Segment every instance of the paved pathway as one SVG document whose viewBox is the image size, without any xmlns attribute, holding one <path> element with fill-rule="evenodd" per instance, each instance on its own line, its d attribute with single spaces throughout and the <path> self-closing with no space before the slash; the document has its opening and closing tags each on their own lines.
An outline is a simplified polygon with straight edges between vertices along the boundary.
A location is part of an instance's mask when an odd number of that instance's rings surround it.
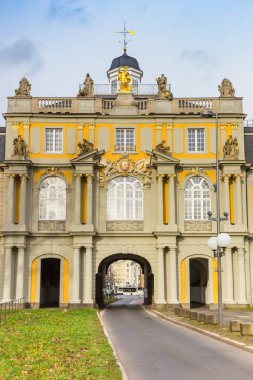
<svg viewBox="0 0 253 380">
<path fill-rule="evenodd" d="M 118 354 L 120 360 L 126 370 L 129 380 L 215 380 L 253 380 L 253 354 L 244 351 L 169 322 L 156 317 L 142 309 L 138 303 L 142 302 L 141 297 L 128 296 L 111 305 L 102 312 L 102 319 Z"/>
</svg>

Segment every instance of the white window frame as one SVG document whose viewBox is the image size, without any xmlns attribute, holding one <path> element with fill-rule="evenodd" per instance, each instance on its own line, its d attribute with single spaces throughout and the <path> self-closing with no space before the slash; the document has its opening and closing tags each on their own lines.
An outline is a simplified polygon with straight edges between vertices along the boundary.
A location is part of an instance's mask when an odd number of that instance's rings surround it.
<svg viewBox="0 0 253 380">
<path fill-rule="evenodd" d="M 115 152 L 121 152 L 119 153 L 128 152 L 136 152 L 135 130 L 135 128 L 128 128 L 119 127 L 115 128 L 115 146 L 114 148 Z M 132 140 L 133 142 L 131 146 L 127 144 L 127 131 L 131 131 L 133 135 L 133 139 Z M 121 134 L 123 130 L 123 143 L 117 141 L 119 140 L 118 134 L 120 130 Z M 132 145 L 132 149 L 131 147 Z"/>
<path fill-rule="evenodd" d="M 211 193 L 209 184 L 207 180 L 203 177 L 195 176 L 190 178 L 186 181 L 184 195 L 184 220 L 208 220 L 207 212 L 211 210 Z"/>
<path fill-rule="evenodd" d="M 188 128 L 187 131 L 187 149 L 189 153 L 204 153 L 205 151 L 206 140 L 205 135 L 205 128 Z M 191 140 L 191 136 L 189 135 L 193 132 L 191 131 L 194 131 L 194 137 L 193 141 L 189 141 Z M 194 146 L 194 148 L 192 150 L 191 144 L 195 145 Z M 198 145 L 201 144 L 201 147 Z M 203 134 L 202 135 L 202 136 L 199 135 Z"/>
<path fill-rule="evenodd" d="M 60 221 L 66 220 L 66 185 L 63 179 L 53 176 L 55 177 L 48 177 L 43 180 L 40 185 L 39 200 L 39 220 L 62 220 Z"/>
<path fill-rule="evenodd" d="M 63 128 L 45 128 L 45 152 L 48 153 L 63 153 Z M 56 132 L 60 131 L 58 132 L 60 132 L 59 136 L 61 137 L 59 141 L 60 141 L 59 145 L 59 149 L 56 149 L 57 143 L 57 139 Z M 48 141 L 51 137 L 47 135 L 52 134 L 52 141 L 48 144 Z"/>
<path fill-rule="evenodd" d="M 143 220 L 143 188 L 141 182 L 137 178 L 129 176 L 130 177 L 117 177 L 110 181 L 107 188 L 107 220 Z"/>
</svg>

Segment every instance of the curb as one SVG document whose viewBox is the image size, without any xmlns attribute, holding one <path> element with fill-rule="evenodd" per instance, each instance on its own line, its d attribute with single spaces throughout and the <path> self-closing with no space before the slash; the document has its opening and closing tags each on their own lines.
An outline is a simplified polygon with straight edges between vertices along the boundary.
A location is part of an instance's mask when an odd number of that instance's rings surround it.
<svg viewBox="0 0 253 380">
<path fill-rule="evenodd" d="M 195 331 L 212 338 L 225 343 L 244 350 L 248 352 L 253 353 L 253 346 L 248 346 L 247 344 L 235 341 L 231 339 L 222 336 L 218 334 L 207 331 L 194 326 L 189 325 L 183 322 L 174 320 L 174 319 L 167 316 L 155 310 L 150 311 L 144 308 L 143 309 L 148 313 L 153 314 L 180 326 L 185 327 L 191 330 Z"/>
<path fill-rule="evenodd" d="M 113 343 L 105 326 L 102 320 L 102 315 L 104 311 L 104 309 L 100 314 L 99 310 L 97 310 L 97 314 L 105 335 L 106 336 L 111 347 L 115 358 L 118 365 L 121 371 L 122 375 L 122 380 L 130 380 L 130 378 L 129 378 L 125 368 L 121 361 L 120 361 L 116 348 Z"/>
</svg>

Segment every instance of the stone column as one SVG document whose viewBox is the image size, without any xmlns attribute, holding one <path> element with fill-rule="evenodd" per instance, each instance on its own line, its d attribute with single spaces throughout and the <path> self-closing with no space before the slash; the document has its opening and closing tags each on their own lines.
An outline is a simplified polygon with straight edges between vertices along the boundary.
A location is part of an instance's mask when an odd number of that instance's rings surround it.
<svg viewBox="0 0 253 380">
<path fill-rule="evenodd" d="M 168 256 L 169 254 L 169 296 L 168 303 L 171 304 L 178 304 L 177 285 L 177 262 L 176 251 L 176 247 L 171 247 L 170 246 Z"/>
<path fill-rule="evenodd" d="M 8 201 L 7 220 L 9 224 L 13 224 L 14 220 L 14 203 L 15 205 L 14 198 L 14 192 L 15 178 L 15 174 L 11 174 L 9 175 L 8 194 Z"/>
<path fill-rule="evenodd" d="M 230 176 L 229 174 L 225 174 L 223 177 L 224 185 L 224 211 L 228 212 L 230 215 L 230 199 L 229 186 L 229 182 Z"/>
<path fill-rule="evenodd" d="M 5 250 L 5 255 L 4 274 L 3 301 L 6 302 L 10 301 L 11 300 L 11 296 L 12 276 L 12 247 L 6 247 Z"/>
<path fill-rule="evenodd" d="M 164 178 L 163 174 L 157 174 L 157 184 L 158 188 L 157 195 L 157 199 L 158 205 L 157 203 L 158 211 L 158 225 L 162 225 L 164 224 L 163 221 L 164 216 L 163 215 L 163 176 Z"/>
<path fill-rule="evenodd" d="M 238 298 L 237 303 L 240 304 L 245 304 L 247 303 L 246 296 L 246 284 L 245 267 L 245 263 L 244 248 L 238 248 L 238 281 L 237 279 L 238 285 Z"/>
<path fill-rule="evenodd" d="M 76 304 L 80 303 L 80 247 L 74 247 L 73 255 L 72 270 L 72 296 L 71 303 Z"/>
<path fill-rule="evenodd" d="M 241 175 L 239 174 L 240 175 L 236 175 L 235 179 L 236 183 L 236 210 L 237 224 L 242 225 L 242 197 L 241 180 Z"/>
<path fill-rule="evenodd" d="M 26 208 L 27 190 L 27 184 L 28 176 L 26 175 L 21 175 L 21 180 L 20 199 L 20 219 L 19 223 L 22 224 L 26 224 Z"/>
<path fill-rule="evenodd" d="M 169 224 L 174 225 L 175 225 L 176 221 L 176 217 L 175 212 L 176 208 L 175 189 L 175 175 L 173 174 L 172 173 L 169 177 L 169 187 L 168 185 L 169 191 L 169 196 L 168 200 L 169 206 Z"/>
<path fill-rule="evenodd" d="M 92 197 L 93 191 L 93 183 L 94 175 L 92 174 L 88 174 L 86 175 L 87 181 L 87 224 L 92 224 L 93 222 L 93 195 Z"/>
<path fill-rule="evenodd" d="M 234 303 L 233 288 L 233 275 L 232 256 L 232 252 L 231 248 L 226 248 L 225 251 L 225 298 L 224 302 L 228 304 Z"/>
<path fill-rule="evenodd" d="M 88 304 L 93 304 L 92 293 L 92 284 L 93 280 L 92 275 L 93 271 L 92 264 L 92 246 L 86 246 L 85 268 L 84 279 L 84 298 L 83 303 Z"/>
<path fill-rule="evenodd" d="M 17 299 L 24 298 L 24 271 L 25 253 L 25 248 L 23 247 L 18 247 L 17 265 L 17 269 L 16 288 L 16 297 Z"/>
<path fill-rule="evenodd" d="M 75 177 L 75 222 L 76 224 L 80 224 L 81 218 L 81 179 L 82 175 L 80 174 L 76 174 Z"/>
<path fill-rule="evenodd" d="M 160 246 L 158 246 L 157 251 L 157 299 L 156 303 L 159 304 L 166 304 L 165 295 L 165 272 L 164 253 L 164 248 Z"/>
</svg>

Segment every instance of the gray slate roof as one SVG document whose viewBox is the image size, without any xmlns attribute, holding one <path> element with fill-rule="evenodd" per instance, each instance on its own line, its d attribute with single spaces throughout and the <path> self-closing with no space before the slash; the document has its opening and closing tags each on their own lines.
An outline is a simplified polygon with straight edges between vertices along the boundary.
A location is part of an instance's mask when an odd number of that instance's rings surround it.
<svg viewBox="0 0 253 380">
<path fill-rule="evenodd" d="M 247 162 L 253 164 L 253 127 L 245 127 L 244 129 L 244 133 L 245 151 L 245 157 Z"/>
<path fill-rule="evenodd" d="M 4 161 L 5 151 L 5 129 L 4 127 L 0 127 L 0 162 L 3 162 Z"/>
<path fill-rule="evenodd" d="M 125 53 L 121 56 L 113 59 L 110 69 L 109 70 L 109 71 L 119 67 L 126 66 L 137 69 L 137 70 L 141 71 L 138 61 L 134 58 L 129 56 Z"/>
</svg>

